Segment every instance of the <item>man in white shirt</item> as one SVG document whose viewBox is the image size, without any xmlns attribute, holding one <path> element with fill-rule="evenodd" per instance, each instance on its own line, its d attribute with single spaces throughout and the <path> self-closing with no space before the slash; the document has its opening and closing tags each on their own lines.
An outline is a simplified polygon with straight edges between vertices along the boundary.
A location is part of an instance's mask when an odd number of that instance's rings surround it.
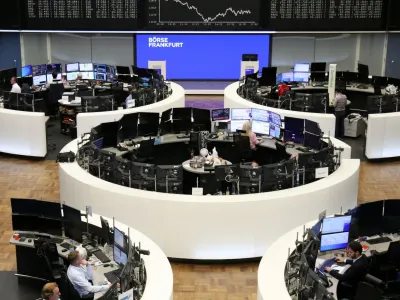
<svg viewBox="0 0 400 300">
<path fill-rule="evenodd" d="M 21 93 L 21 89 L 19 85 L 17 84 L 16 79 L 15 77 L 12 77 L 10 81 L 11 85 L 12 85 L 12 89 L 11 92 L 14 93 Z"/>
<path fill-rule="evenodd" d="M 89 280 L 93 281 L 93 272 L 90 266 L 86 260 L 82 259 L 78 251 L 72 251 L 68 256 L 68 258 L 70 265 L 68 268 L 67 274 L 68 278 L 73 285 L 75 289 L 80 295 L 81 297 L 92 293 L 102 292 L 108 290 L 111 286 L 111 284 L 101 285 L 92 285 Z"/>
</svg>

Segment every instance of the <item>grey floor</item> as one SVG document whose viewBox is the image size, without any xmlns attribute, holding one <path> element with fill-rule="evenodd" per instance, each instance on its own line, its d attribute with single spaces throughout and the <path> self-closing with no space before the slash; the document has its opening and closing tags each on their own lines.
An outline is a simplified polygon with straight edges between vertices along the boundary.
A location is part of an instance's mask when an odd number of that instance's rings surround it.
<svg viewBox="0 0 400 300">
<path fill-rule="evenodd" d="M 233 80 L 235 81 L 173 81 L 176 83 L 180 85 L 186 90 L 223 90 L 229 85 L 238 80 Z"/>
<path fill-rule="evenodd" d="M 1 271 L 0 274 L 0 288 L 1 294 L 0 299 L 9 300 L 34 300 L 40 298 L 41 289 L 44 283 L 31 280 L 29 281 L 25 281 L 19 285 L 16 275 L 15 277 L 15 272 Z"/>
</svg>

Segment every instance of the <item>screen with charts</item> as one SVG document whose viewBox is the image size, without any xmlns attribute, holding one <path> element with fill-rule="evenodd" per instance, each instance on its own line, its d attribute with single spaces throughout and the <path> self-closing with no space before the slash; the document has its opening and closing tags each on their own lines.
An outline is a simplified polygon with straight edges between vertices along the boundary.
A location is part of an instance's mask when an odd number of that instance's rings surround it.
<svg viewBox="0 0 400 300">
<path fill-rule="evenodd" d="M 243 124 L 247 121 L 249 121 L 249 119 L 245 120 L 231 120 L 230 127 L 231 132 L 236 132 L 236 130 L 242 130 L 243 126 Z"/>
<path fill-rule="evenodd" d="M 270 115 L 269 111 L 260 109 L 255 109 L 253 108 L 251 112 L 252 118 L 254 120 L 258 121 L 269 122 L 270 120 Z"/>
<path fill-rule="evenodd" d="M 21 19 L 21 25 L 22 29 L 31 30 L 92 30 L 96 31 L 111 30 L 137 30 L 137 0 L 61 0 L 57 1 L 41 0 L 24 0 L 20 1 Z M 17 0 L 12 1 L 17 3 Z"/>
<path fill-rule="evenodd" d="M 212 110 L 212 114 L 211 112 L 212 117 L 212 121 L 216 121 L 229 120 L 230 118 L 230 109 L 228 108 L 226 109 L 216 109 Z"/>
<path fill-rule="evenodd" d="M 240 61 L 243 53 L 251 53 L 258 54 L 260 66 L 269 66 L 270 58 L 270 35 L 264 34 L 164 34 L 138 34 L 136 38 L 137 67 L 142 68 L 148 68 L 148 61 L 167 61 L 168 75 L 168 79 L 190 79 L 194 80 L 201 79 L 237 80 L 240 77 L 241 67 Z M 212 49 L 212 51 L 205 51 L 205 49 Z"/>
<path fill-rule="evenodd" d="M 80 63 L 79 66 L 79 70 L 82 72 L 88 72 L 93 71 L 93 64 L 91 63 Z"/>
<path fill-rule="evenodd" d="M 298 82 L 305 83 L 309 82 L 310 73 L 304 73 L 297 72 L 293 73 L 293 81 Z"/>
<path fill-rule="evenodd" d="M 257 134 L 264 135 L 270 135 L 270 123 L 266 122 L 253 120 L 252 123 L 252 131 Z"/>
<path fill-rule="evenodd" d="M 69 64 L 66 64 L 66 72 L 78 72 L 79 70 L 79 63 L 73 63 Z"/>
<path fill-rule="evenodd" d="M 270 122 L 280 127 L 282 126 L 281 116 L 279 114 L 272 112 L 270 112 Z"/>
<path fill-rule="evenodd" d="M 41 75 L 37 76 L 33 76 L 33 85 L 38 86 L 44 84 L 46 84 L 47 80 L 46 75 Z"/>
<path fill-rule="evenodd" d="M 114 244 L 118 246 L 123 249 L 125 249 L 125 237 L 123 232 L 118 229 L 119 228 L 114 227 Z"/>
<path fill-rule="evenodd" d="M 127 254 L 116 246 L 114 244 L 113 251 L 113 257 L 115 262 L 120 265 L 125 265 L 127 262 Z"/>
<path fill-rule="evenodd" d="M 250 119 L 252 109 L 250 108 L 233 108 L 231 111 L 231 119 L 234 120 L 246 120 Z"/>
<path fill-rule="evenodd" d="M 310 70 L 310 63 L 295 63 L 294 66 L 294 72 L 309 72 Z"/>
<path fill-rule="evenodd" d="M 79 72 L 70 72 L 72 73 L 68 73 L 66 74 L 68 82 L 69 81 L 73 81 L 77 79 L 78 73 Z"/>
<path fill-rule="evenodd" d="M 290 82 L 294 81 L 294 79 L 293 72 L 284 72 L 286 73 L 281 73 L 277 75 L 277 82 Z"/>
<path fill-rule="evenodd" d="M 47 73 L 47 65 L 45 64 L 41 65 L 36 65 L 32 66 L 32 76 L 39 76 L 46 75 Z"/>
<path fill-rule="evenodd" d="M 351 216 L 341 216 L 339 217 L 326 218 L 323 220 L 322 229 L 322 234 L 336 233 L 339 232 L 345 232 L 350 230 L 351 218 Z"/>
<path fill-rule="evenodd" d="M 322 235 L 321 238 L 320 251 L 327 251 L 340 249 L 344 249 L 347 247 L 349 238 L 349 232 L 340 232 L 342 233 L 338 233 Z"/>
<path fill-rule="evenodd" d="M 278 126 L 276 126 L 272 124 L 270 124 L 270 131 L 269 135 L 274 138 L 279 139 L 281 139 L 281 128 Z"/>
<path fill-rule="evenodd" d="M 52 74 L 54 71 L 58 73 L 62 73 L 62 65 L 58 63 L 56 64 L 47 64 L 47 74 Z"/>
<path fill-rule="evenodd" d="M 82 76 L 82 79 L 85 80 L 93 80 L 94 78 L 94 72 L 81 72 Z"/>
</svg>

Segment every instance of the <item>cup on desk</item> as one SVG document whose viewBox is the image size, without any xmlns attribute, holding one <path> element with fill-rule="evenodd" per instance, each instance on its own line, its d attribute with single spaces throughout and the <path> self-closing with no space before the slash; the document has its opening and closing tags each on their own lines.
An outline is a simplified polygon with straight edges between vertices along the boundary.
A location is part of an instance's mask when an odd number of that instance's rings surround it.
<svg viewBox="0 0 400 300">
<path fill-rule="evenodd" d="M 20 235 L 17 233 L 15 234 L 13 235 L 15 236 L 13 236 L 15 240 L 19 240 L 20 239 Z"/>
</svg>

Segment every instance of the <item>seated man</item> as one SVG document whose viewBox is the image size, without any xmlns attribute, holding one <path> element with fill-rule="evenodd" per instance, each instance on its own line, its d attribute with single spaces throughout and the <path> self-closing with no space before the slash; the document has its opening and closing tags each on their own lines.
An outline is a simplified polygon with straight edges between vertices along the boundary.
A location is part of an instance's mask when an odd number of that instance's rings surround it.
<svg viewBox="0 0 400 300">
<path fill-rule="evenodd" d="M 58 285 L 55 283 L 48 283 L 44 285 L 42 289 L 41 296 L 43 300 L 59 300 L 61 294 Z"/>
<path fill-rule="evenodd" d="M 358 283 L 363 279 L 366 274 L 367 270 L 366 269 L 369 263 L 368 259 L 362 252 L 362 247 L 360 243 L 356 241 L 354 241 L 348 244 L 348 256 L 352 259 L 344 259 L 340 258 L 336 259 L 338 263 L 343 263 L 351 265 L 344 273 L 345 274 L 340 274 L 337 270 L 333 270 L 330 266 L 325 268 L 328 273 L 333 277 L 339 280 L 339 284 L 343 283 L 347 286 L 350 286 L 349 295 L 340 295 L 339 289 L 340 289 L 338 284 L 338 299 L 350 298 L 354 297 L 357 287 Z"/>
<path fill-rule="evenodd" d="M 17 93 L 19 94 L 21 93 L 21 89 L 17 82 L 16 78 L 14 77 L 12 77 L 10 81 L 10 83 L 12 86 L 11 92 L 13 93 Z"/>
<path fill-rule="evenodd" d="M 111 284 L 101 285 L 93 285 L 88 281 L 93 279 L 93 273 L 91 267 L 86 260 L 82 259 L 78 251 L 72 251 L 68 256 L 68 260 L 70 264 L 68 268 L 67 274 L 68 278 L 74 287 L 76 291 L 80 294 L 81 297 L 87 295 L 91 293 L 95 293 L 105 291 L 110 288 Z"/>
</svg>

